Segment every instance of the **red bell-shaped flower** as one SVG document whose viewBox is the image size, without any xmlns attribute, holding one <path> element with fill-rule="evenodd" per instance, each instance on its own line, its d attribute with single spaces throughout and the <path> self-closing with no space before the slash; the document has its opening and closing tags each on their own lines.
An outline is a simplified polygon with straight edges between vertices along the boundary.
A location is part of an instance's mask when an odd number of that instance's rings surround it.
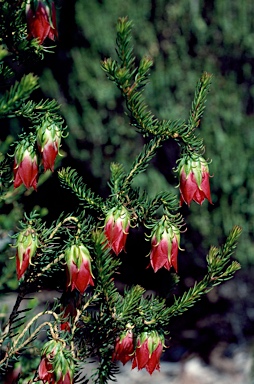
<svg viewBox="0 0 254 384">
<path fill-rule="evenodd" d="M 112 249 L 117 256 L 121 251 L 125 249 L 125 246 L 130 225 L 130 217 L 128 212 L 126 208 L 122 207 L 123 208 L 114 208 L 110 210 L 106 218 L 105 223 L 105 227 L 104 231 L 108 242 L 108 247 Z"/>
<path fill-rule="evenodd" d="M 28 0 L 26 6 L 26 13 L 28 32 L 28 38 L 35 38 L 39 39 L 39 43 L 42 44 L 47 37 L 53 41 L 58 35 L 56 23 L 56 14 L 55 5 L 53 1 L 47 0 L 41 1 L 43 0 Z"/>
<path fill-rule="evenodd" d="M 162 267 L 168 270 L 173 266 L 177 273 L 177 264 L 178 250 L 180 243 L 180 233 L 179 229 L 164 217 L 157 223 L 157 224 L 153 230 L 151 236 L 151 243 L 152 247 L 150 255 L 150 264 L 156 273 Z"/>
<path fill-rule="evenodd" d="M 37 235 L 35 231 L 32 227 L 28 227 L 19 233 L 17 240 L 16 264 L 16 268 L 18 280 L 22 277 L 28 267 L 31 263 L 31 259 L 36 253 L 37 248 L 38 244 L 38 240 Z"/>
<path fill-rule="evenodd" d="M 132 370 L 137 366 L 138 370 L 145 368 L 151 375 L 154 370 L 160 370 L 160 358 L 163 350 L 164 342 L 164 338 L 161 334 L 160 336 L 157 331 L 152 331 L 150 332 L 144 332 L 137 337 L 137 343 L 134 357 L 132 365 Z"/>
<path fill-rule="evenodd" d="M 32 187 L 36 190 L 37 189 L 38 169 L 38 164 L 37 157 L 36 153 L 32 144 L 30 145 L 26 140 L 22 140 L 21 142 L 17 144 L 14 155 L 14 165 L 13 169 L 14 175 L 14 187 L 17 188 L 23 183 L 27 189 Z"/>
<path fill-rule="evenodd" d="M 212 204 L 210 189 L 210 185 L 209 178 L 210 178 L 208 165 L 206 161 L 201 157 L 193 159 L 189 157 L 187 159 L 183 159 L 179 166 L 180 188 L 180 205 L 184 202 L 189 205 L 193 199 L 197 203 L 201 205 L 206 198 Z"/>
<path fill-rule="evenodd" d="M 113 361 L 117 360 L 121 361 L 124 365 L 130 360 L 133 358 L 134 348 L 133 333 L 131 327 L 127 325 L 127 329 L 119 336 L 117 338 L 115 343 L 115 347 L 112 359 Z"/>
<path fill-rule="evenodd" d="M 42 379 L 43 383 L 47 382 L 50 383 L 54 382 L 55 384 L 55 376 L 53 372 L 53 368 L 52 365 L 46 357 L 42 357 L 41 361 L 38 368 L 38 375 L 41 381 Z"/>
<path fill-rule="evenodd" d="M 88 250 L 84 245 L 80 244 L 80 245 L 75 244 L 65 250 L 65 258 L 67 265 L 67 289 L 70 285 L 71 291 L 76 288 L 82 295 L 89 284 L 92 286 L 94 285 L 92 272 L 91 265 L 91 259 L 90 254 Z"/>
<path fill-rule="evenodd" d="M 62 133 L 58 126 L 54 124 L 50 124 L 46 121 L 37 131 L 37 140 L 38 148 L 42 156 L 42 160 L 44 171 L 49 170 L 54 171 L 54 165 L 56 157 L 58 153 L 61 141 L 61 137 Z"/>
</svg>

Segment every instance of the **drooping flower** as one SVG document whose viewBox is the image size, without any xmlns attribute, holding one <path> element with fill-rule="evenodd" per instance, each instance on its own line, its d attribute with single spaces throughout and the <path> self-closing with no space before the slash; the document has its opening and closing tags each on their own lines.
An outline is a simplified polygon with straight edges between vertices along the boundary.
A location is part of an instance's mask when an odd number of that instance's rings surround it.
<svg viewBox="0 0 254 384">
<path fill-rule="evenodd" d="M 39 43 L 42 44 L 47 37 L 53 41 L 58 35 L 56 23 L 56 14 L 55 5 L 53 1 L 47 0 L 28 0 L 26 6 L 26 13 L 28 32 L 28 39 L 35 38 L 39 38 Z"/>
<path fill-rule="evenodd" d="M 49 170 L 54 171 L 54 166 L 56 157 L 58 153 L 61 141 L 61 132 L 58 126 L 54 124 L 50 124 L 46 121 L 37 131 L 37 140 L 38 148 L 42 156 L 42 160 L 44 171 Z"/>
<path fill-rule="evenodd" d="M 36 153 L 32 144 L 30 145 L 26 140 L 22 140 L 21 142 L 16 145 L 14 156 L 14 164 L 13 168 L 14 176 L 14 187 L 17 188 L 23 183 L 27 189 L 32 187 L 36 190 L 37 189 L 38 169 L 38 164 L 37 157 Z"/>
<path fill-rule="evenodd" d="M 137 338 L 137 343 L 134 357 L 132 365 L 133 370 L 136 366 L 139 370 L 145 368 L 151 375 L 154 370 L 160 370 L 160 358 L 163 350 L 164 342 L 164 338 L 161 334 L 160 336 L 157 331 L 152 331 L 150 332 L 144 332 L 140 334 Z"/>
<path fill-rule="evenodd" d="M 36 253 L 37 248 L 38 244 L 38 238 L 35 230 L 31 227 L 30 226 L 25 229 L 19 233 L 17 240 L 16 264 L 16 268 L 18 280 L 22 277 L 28 267 L 31 263 L 31 259 Z"/>
<path fill-rule="evenodd" d="M 74 368 L 74 363 L 70 353 L 62 342 L 55 340 L 51 340 L 46 343 L 42 349 L 41 354 L 42 358 L 38 368 L 38 378 L 44 382 L 42 383 L 57 384 L 73 384 Z"/>
<path fill-rule="evenodd" d="M 182 205 L 184 201 L 189 206 L 192 200 L 198 203 L 198 204 L 202 204 L 206 198 L 212 204 L 210 189 L 210 185 L 209 178 L 210 178 L 208 165 L 206 161 L 201 157 L 193 159 L 189 157 L 187 159 L 183 159 L 179 166 L 180 188 L 180 204 Z"/>
<path fill-rule="evenodd" d="M 152 247 L 150 255 L 150 264 L 156 273 L 162 267 L 168 270 L 173 266 L 177 273 L 177 264 L 178 250 L 180 243 L 180 232 L 178 228 L 163 217 L 157 224 L 153 230 L 151 236 L 151 243 Z"/>
<path fill-rule="evenodd" d="M 76 288 L 82 295 L 89 284 L 92 286 L 94 285 L 92 272 L 91 265 L 91 258 L 90 254 L 88 250 L 84 245 L 80 244 L 80 245 L 75 244 L 65 250 L 65 258 L 67 265 L 67 289 L 70 285 L 71 291 Z"/>
<path fill-rule="evenodd" d="M 114 351 L 112 358 L 113 361 L 117 360 L 121 361 L 124 365 L 130 360 L 133 358 L 134 347 L 133 334 L 131 327 L 130 328 L 127 324 L 127 329 L 123 332 L 116 339 Z"/>
<path fill-rule="evenodd" d="M 123 208 L 114 208 L 110 210 L 106 218 L 104 232 L 108 243 L 108 247 L 112 249 L 117 256 L 121 251 L 125 249 L 125 246 L 130 225 L 130 216 L 126 208 L 122 207 Z"/>
</svg>

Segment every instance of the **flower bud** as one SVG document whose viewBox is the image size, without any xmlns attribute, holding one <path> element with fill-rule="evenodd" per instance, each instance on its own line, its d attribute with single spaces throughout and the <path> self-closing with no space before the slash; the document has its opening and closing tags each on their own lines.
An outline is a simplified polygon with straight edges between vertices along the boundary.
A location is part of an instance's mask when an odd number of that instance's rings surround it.
<svg viewBox="0 0 254 384">
<path fill-rule="evenodd" d="M 61 342 L 57 340 L 51 340 L 46 343 L 42 349 L 41 353 L 42 357 L 40 364 L 38 368 L 38 378 L 44 382 L 42 383 L 57 384 L 73 384 L 74 368 L 74 363 L 70 353 L 66 348 L 66 346 Z"/>
<path fill-rule="evenodd" d="M 28 39 L 35 38 L 39 39 L 39 44 L 42 44 L 47 37 L 53 41 L 58 35 L 56 24 L 56 14 L 55 5 L 53 1 L 43 0 L 45 1 L 39 0 L 28 0 L 26 6 L 26 13 L 28 33 Z"/>
<path fill-rule="evenodd" d="M 170 222 L 163 217 L 157 224 L 153 230 L 151 236 L 151 243 L 152 247 L 150 255 L 150 264 L 156 273 L 160 268 L 165 268 L 168 270 L 173 266 L 177 273 L 177 264 L 178 250 L 180 243 L 180 232 L 178 228 Z"/>
<path fill-rule="evenodd" d="M 164 342 L 164 338 L 161 334 L 160 336 L 157 331 L 152 331 L 150 332 L 144 332 L 140 334 L 137 338 L 137 343 L 134 357 L 132 365 L 132 369 L 138 366 L 138 370 L 145 368 L 151 375 L 155 369 L 158 370 L 160 369 L 160 358 L 163 350 Z"/>
<path fill-rule="evenodd" d="M 37 189 L 38 169 L 38 164 L 37 157 L 36 153 L 32 144 L 25 140 L 23 140 L 17 144 L 14 154 L 14 165 L 13 169 L 14 175 L 14 187 L 17 188 L 23 183 L 27 189 L 32 187 L 36 190 Z"/>
<path fill-rule="evenodd" d="M 36 254 L 38 243 L 38 239 L 37 235 L 35 231 L 32 227 L 27 227 L 27 228 L 20 232 L 18 236 L 16 246 L 17 246 L 16 259 L 16 267 L 18 279 L 20 279 L 23 275 L 28 267 L 31 263 L 31 261 L 32 257 Z"/>
<path fill-rule="evenodd" d="M 75 244 L 65 250 L 65 258 L 67 265 L 67 287 L 71 286 L 71 291 L 76 288 L 82 295 L 89 284 L 93 287 L 94 283 L 92 278 L 91 259 L 90 254 L 87 248 L 83 244 L 77 245 Z"/>
<path fill-rule="evenodd" d="M 54 171 L 54 165 L 56 157 L 58 153 L 61 141 L 61 131 L 58 126 L 54 124 L 50 124 L 46 122 L 37 130 L 37 142 L 40 153 L 41 152 L 44 171 L 49 170 Z"/>
<path fill-rule="evenodd" d="M 211 204 L 212 203 L 210 191 L 209 174 L 209 170 L 207 162 L 201 157 L 193 159 L 189 157 L 182 160 L 179 166 L 180 188 L 180 205 L 184 202 L 189 205 L 193 199 L 197 203 L 201 205 L 206 198 Z"/>
<path fill-rule="evenodd" d="M 124 250 L 130 225 L 130 216 L 126 208 L 122 207 L 123 208 L 114 208 L 110 210 L 106 218 L 105 223 L 105 227 L 104 231 L 108 242 L 108 247 L 112 249 L 117 256 L 122 250 Z"/>
</svg>

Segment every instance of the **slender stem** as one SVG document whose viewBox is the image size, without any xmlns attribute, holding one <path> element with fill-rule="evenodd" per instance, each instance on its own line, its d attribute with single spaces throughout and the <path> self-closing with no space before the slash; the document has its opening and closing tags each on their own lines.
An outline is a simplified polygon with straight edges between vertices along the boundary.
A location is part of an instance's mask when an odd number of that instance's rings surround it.
<svg viewBox="0 0 254 384">
<path fill-rule="evenodd" d="M 9 332 L 9 330 L 13 321 L 16 316 L 16 314 L 21 303 L 25 295 L 25 291 L 23 291 L 19 293 L 14 306 L 11 313 L 9 317 L 9 320 L 5 327 L 3 332 L 3 336 L 1 340 L 1 344 Z"/>
<path fill-rule="evenodd" d="M 27 279 L 27 283 L 32 283 L 32 282 L 34 283 L 39 277 L 43 276 L 44 273 L 48 270 L 54 265 L 56 264 L 64 258 L 64 254 L 60 254 L 59 256 L 50 263 L 48 264 L 43 268 L 42 268 L 41 272 L 36 274 L 35 280 L 31 280 L 31 278 L 29 278 Z"/>
<path fill-rule="evenodd" d="M 77 218 L 74 216 L 70 216 L 66 218 L 61 222 L 59 223 L 58 224 L 49 237 L 49 239 L 52 239 L 61 226 L 63 225 L 68 221 L 73 221 L 77 223 L 78 223 L 78 218 Z"/>
<path fill-rule="evenodd" d="M 39 313 L 31 319 L 24 329 L 19 335 L 16 340 L 13 344 L 14 348 L 16 346 L 18 342 L 24 335 L 36 320 L 40 317 L 44 315 L 48 314 L 53 315 L 56 320 L 58 319 L 58 315 L 55 312 L 51 311 L 44 311 Z M 52 331 L 51 333 L 53 338 L 55 338 L 55 333 L 57 334 L 58 332 L 56 327 L 53 328 L 55 328 L 54 332 L 51 324 Z"/>
<path fill-rule="evenodd" d="M 43 311 L 45 312 L 41 312 L 32 318 L 28 323 L 23 330 L 14 341 L 13 344 L 12 348 L 7 352 L 6 353 L 5 357 L 0 361 L 0 365 L 2 364 L 9 359 L 12 355 L 16 354 L 19 350 L 23 348 L 32 341 L 34 337 L 38 334 L 40 330 L 46 326 L 48 326 L 53 339 L 58 339 L 58 330 L 56 325 L 52 326 L 52 324 L 51 323 L 47 321 L 38 326 L 34 332 L 30 334 L 30 336 L 21 344 L 16 348 L 19 342 L 24 336 L 28 331 L 36 320 L 40 317 L 44 315 L 49 314 L 53 316 L 57 321 L 58 317 L 58 316 L 55 312 L 51 311 Z"/>
<path fill-rule="evenodd" d="M 127 177 L 125 178 L 122 189 L 124 190 L 127 184 L 128 185 L 130 183 L 138 169 L 145 163 L 148 158 L 150 158 L 153 153 L 160 145 L 162 140 L 162 137 L 159 137 L 159 135 L 156 141 L 153 146 L 150 147 L 148 151 L 145 152 L 144 155 L 139 158 L 139 161 L 136 162 L 133 167 L 130 171 Z"/>
</svg>

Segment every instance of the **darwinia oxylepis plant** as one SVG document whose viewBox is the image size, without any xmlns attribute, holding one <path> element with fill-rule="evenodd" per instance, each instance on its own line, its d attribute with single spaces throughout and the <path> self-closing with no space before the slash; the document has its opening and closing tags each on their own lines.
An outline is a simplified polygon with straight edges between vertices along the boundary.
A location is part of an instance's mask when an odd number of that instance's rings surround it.
<svg viewBox="0 0 254 384">
<path fill-rule="evenodd" d="M 36 211 L 24 215 L 16 235 L 16 269 L 19 288 L 16 302 L 6 323 L 1 328 L 1 365 L 3 376 L 10 373 L 22 383 L 36 382 L 65 384 L 77 382 L 82 366 L 90 356 L 98 361 L 97 367 L 90 379 L 95 383 L 105 383 L 117 373 L 117 360 L 124 364 L 131 360 L 132 368 L 145 369 L 151 374 L 160 368 L 160 358 L 166 345 L 172 317 L 180 315 L 216 285 L 232 277 L 240 265 L 230 259 L 241 231 L 239 227 L 234 227 L 222 248 L 211 247 L 207 256 L 207 275 L 169 305 L 163 296 L 145 296 L 145 289 L 139 284 L 126 288 L 123 293 L 117 290 L 114 278 L 119 271 L 124 253 L 129 251 L 126 245 L 137 227 L 144 228 L 150 247 L 148 267 L 158 274 L 163 267 L 177 283 L 178 258 L 182 237 L 186 228 L 180 210 L 182 204 L 190 205 L 192 201 L 201 204 L 207 199 L 211 204 L 209 165 L 205 158 L 203 140 L 196 133 L 202 117 L 211 80 L 211 74 L 203 73 L 196 86 L 188 120 L 160 120 L 151 113 L 143 97 L 142 90 L 147 83 L 152 63 L 151 58 L 143 57 L 138 64 L 134 56 L 131 38 L 132 23 L 126 18 L 119 18 L 116 28 L 117 59 L 106 59 L 100 64 L 106 75 L 120 90 L 125 101 L 131 126 L 143 136 L 145 143 L 139 154 L 134 158 L 130 169 L 125 169 L 124 164 L 112 163 L 109 183 L 110 193 L 106 200 L 95 194 L 84 182 L 76 170 L 69 167 L 58 170 L 60 184 L 75 195 L 80 204 L 75 213 L 63 212 L 58 219 L 48 227 Z M 1 167 L 1 195 L 3 204 L 9 195 L 19 198 L 26 189 L 37 189 L 46 172 L 53 172 L 65 131 L 64 121 L 59 114 L 59 104 L 54 100 L 33 101 L 31 94 L 38 86 L 38 77 L 28 73 L 8 88 L 7 76 L 14 76 L 8 65 L 7 56 L 24 64 L 31 58 L 42 58 L 44 52 L 51 50 L 46 44 L 58 36 L 54 1 L 47 0 L 17 1 L 1 3 L 1 27 L 0 67 L 4 90 L 0 99 L 0 117 L 26 120 L 25 127 L 18 133 L 12 145 L 2 154 Z M 178 189 L 175 194 L 163 191 L 151 198 L 145 192 L 133 187 L 133 181 L 141 172 L 145 172 L 156 152 L 165 142 L 170 140 L 178 142 L 180 151 L 176 169 Z M 26 296 L 49 286 L 63 293 L 53 306 L 33 315 L 28 312 L 25 317 L 19 306 Z M 47 330 L 47 337 L 37 338 L 41 330 Z M 22 364 L 18 371 L 16 364 L 20 359 Z M 83 377 L 80 382 L 85 383 L 88 378 Z"/>
</svg>

